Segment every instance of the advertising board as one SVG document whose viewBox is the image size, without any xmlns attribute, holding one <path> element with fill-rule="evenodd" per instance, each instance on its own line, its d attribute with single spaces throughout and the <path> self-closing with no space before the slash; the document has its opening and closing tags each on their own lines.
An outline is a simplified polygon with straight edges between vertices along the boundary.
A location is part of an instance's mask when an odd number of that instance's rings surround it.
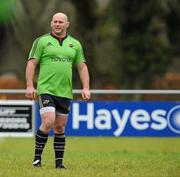
<svg viewBox="0 0 180 177">
<path fill-rule="evenodd" d="M 71 111 L 68 118 L 68 122 L 66 128 L 66 135 L 71 136 L 127 136 L 146 136 L 169 137 L 180 136 L 180 102 L 174 102 L 142 101 L 99 101 L 89 102 L 77 101 L 72 103 L 71 107 Z M 38 120 L 38 127 L 40 124 Z M 52 130 L 50 134 L 52 136 Z"/>
<path fill-rule="evenodd" d="M 24 100 L 2 100 L 4 101 L 0 101 L 0 136 L 23 136 L 21 137 L 28 136 L 32 136 L 34 135 L 35 127 L 35 105 L 34 101 Z"/>
</svg>

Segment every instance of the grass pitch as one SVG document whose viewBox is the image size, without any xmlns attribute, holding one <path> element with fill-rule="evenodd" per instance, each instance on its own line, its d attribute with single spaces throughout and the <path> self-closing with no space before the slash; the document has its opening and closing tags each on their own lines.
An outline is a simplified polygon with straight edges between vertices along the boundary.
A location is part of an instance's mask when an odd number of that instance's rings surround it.
<svg viewBox="0 0 180 177">
<path fill-rule="evenodd" d="M 64 162 L 68 169 L 66 170 L 55 170 L 54 165 L 53 138 L 49 138 L 42 157 L 42 167 L 38 169 L 33 168 L 32 164 L 34 149 L 34 138 L 6 138 L 4 139 L 0 138 L 0 177 L 77 177 L 180 177 L 180 138 L 137 138 L 93 137 L 67 137 L 67 141 Z"/>
</svg>

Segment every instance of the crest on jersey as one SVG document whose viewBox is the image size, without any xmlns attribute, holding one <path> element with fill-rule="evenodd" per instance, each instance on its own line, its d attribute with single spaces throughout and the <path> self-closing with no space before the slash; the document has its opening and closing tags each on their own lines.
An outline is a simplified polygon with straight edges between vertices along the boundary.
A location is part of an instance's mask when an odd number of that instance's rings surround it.
<svg viewBox="0 0 180 177">
<path fill-rule="evenodd" d="M 50 42 L 48 42 L 47 45 L 47 47 L 52 46 L 54 45 Z"/>
<path fill-rule="evenodd" d="M 72 48 L 75 46 L 73 44 L 69 44 L 69 47 Z"/>
</svg>

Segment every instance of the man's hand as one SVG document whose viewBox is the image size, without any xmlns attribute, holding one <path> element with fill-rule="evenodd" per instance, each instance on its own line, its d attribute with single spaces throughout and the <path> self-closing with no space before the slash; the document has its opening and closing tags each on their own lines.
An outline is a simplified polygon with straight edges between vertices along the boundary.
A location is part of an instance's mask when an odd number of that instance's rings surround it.
<svg viewBox="0 0 180 177">
<path fill-rule="evenodd" d="M 90 99 L 91 95 L 89 89 L 83 89 L 81 95 L 82 95 L 82 99 L 86 101 Z"/>
<path fill-rule="evenodd" d="M 35 87 L 28 87 L 27 86 L 25 95 L 28 99 L 32 100 L 36 100 L 37 98 L 36 92 L 34 88 Z"/>
</svg>

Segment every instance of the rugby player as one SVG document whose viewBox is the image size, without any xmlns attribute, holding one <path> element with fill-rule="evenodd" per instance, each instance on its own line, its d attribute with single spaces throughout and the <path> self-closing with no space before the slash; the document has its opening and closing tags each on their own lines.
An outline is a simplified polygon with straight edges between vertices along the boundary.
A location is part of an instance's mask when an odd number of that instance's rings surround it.
<svg viewBox="0 0 180 177">
<path fill-rule="evenodd" d="M 33 165 L 35 167 L 41 167 L 41 156 L 46 143 L 48 139 L 48 133 L 53 127 L 54 131 L 54 141 L 55 163 L 55 168 L 61 169 L 65 169 L 63 162 L 64 150 L 66 141 L 65 140 L 65 129 L 67 121 L 68 114 L 70 110 L 70 103 L 73 98 L 72 91 L 72 66 L 76 64 L 82 85 L 82 91 L 81 95 L 83 100 L 90 100 L 89 79 L 89 74 L 81 43 L 76 39 L 71 36 L 66 32 L 69 26 L 69 21 L 67 15 L 61 12 L 59 12 L 53 15 L 51 23 L 51 32 L 47 34 L 41 36 L 35 40 L 31 49 L 28 60 L 26 68 L 26 84 L 27 86 L 25 95 L 28 99 L 32 100 L 36 100 L 37 96 L 40 106 L 41 124 L 39 128 L 36 133 L 35 140 L 35 151 Z M 39 70 L 37 82 L 37 90 L 34 84 L 35 74 L 35 70 L 39 64 Z"/>
</svg>

